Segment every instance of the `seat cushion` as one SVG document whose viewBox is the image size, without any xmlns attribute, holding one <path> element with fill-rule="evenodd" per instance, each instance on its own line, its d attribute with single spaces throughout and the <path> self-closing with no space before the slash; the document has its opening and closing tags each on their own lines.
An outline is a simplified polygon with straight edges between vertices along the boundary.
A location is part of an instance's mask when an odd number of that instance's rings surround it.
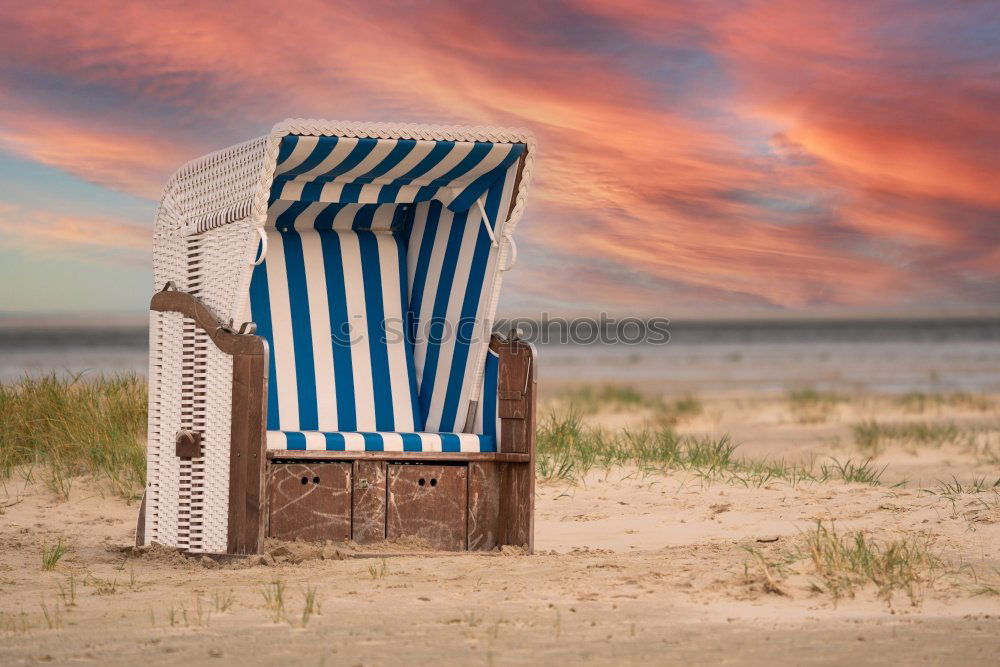
<svg viewBox="0 0 1000 667">
<path fill-rule="evenodd" d="M 251 318 L 257 323 L 257 333 L 267 339 L 271 350 L 267 424 L 270 430 L 297 431 L 420 431 L 424 428 L 418 405 L 411 341 L 406 337 L 407 305 L 405 244 L 399 237 L 404 212 L 392 206 L 321 204 L 274 201 L 268 213 L 266 260 L 254 270 L 250 287 Z"/>
<path fill-rule="evenodd" d="M 272 450 L 365 451 L 434 452 L 496 452 L 496 440 L 494 436 L 464 433 L 380 432 L 332 432 L 310 431 L 267 431 L 267 449 Z"/>
</svg>

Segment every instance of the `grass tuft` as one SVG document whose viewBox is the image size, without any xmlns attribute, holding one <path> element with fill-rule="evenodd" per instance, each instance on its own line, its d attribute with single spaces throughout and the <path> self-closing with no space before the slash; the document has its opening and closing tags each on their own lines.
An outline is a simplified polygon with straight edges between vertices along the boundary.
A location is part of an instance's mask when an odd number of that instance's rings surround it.
<svg viewBox="0 0 1000 667">
<path fill-rule="evenodd" d="M 853 597 L 857 588 L 867 583 L 875 584 L 881 598 L 891 603 L 894 593 L 904 592 L 915 606 L 921 601 L 923 590 L 941 573 L 942 563 L 931 551 L 927 538 L 919 535 L 879 542 L 861 530 L 846 534 L 838 533 L 835 526 L 818 521 L 814 528 L 804 534 L 804 556 L 811 562 L 815 575 L 815 584 L 820 590 L 830 593 L 834 598 Z"/>
<path fill-rule="evenodd" d="M 43 546 L 42 557 L 42 567 L 43 571 L 49 571 L 53 570 L 64 555 L 68 552 L 68 548 L 61 536 L 54 545 L 47 546 Z"/>
<path fill-rule="evenodd" d="M 131 501 L 141 494 L 145 479 L 146 381 L 133 374 L 105 376 L 85 380 L 81 375 L 65 378 L 53 374 L 36 377 L 26 377 L 13 384 L 0 384 L 0 412 L 4 417 L 4 426 L 0 431 L 0 478 L 9 477 L 15 467 L 25 465 L 43 470 L 48 487 L 62 499 L 69 498 L 72 477 L 86 472 L 109 481 L 115 493 Z"/>
</svg>

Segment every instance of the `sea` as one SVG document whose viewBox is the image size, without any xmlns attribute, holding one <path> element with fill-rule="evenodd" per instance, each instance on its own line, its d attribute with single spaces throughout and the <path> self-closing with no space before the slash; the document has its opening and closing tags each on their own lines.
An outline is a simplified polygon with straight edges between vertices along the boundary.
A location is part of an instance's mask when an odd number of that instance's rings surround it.
<svg viewBox="0 0 1000 667">
<path fill-rule="evenodd" d="M 666 344 L 605 342 L 583 343 L 538 340 L 538 376 L 543 387 L 580 384 L 616 384 L 680 394 L 766 393 L 808 388 L 825 391 L 884 393 L 931 392 L 1000 392 L 1000 317 L 786 320 L 695 320 L 670 322 Z M 10 383 L 23 376 L 50 373 L 87 376 L 126 372 L 146 375 L 148 335 L 143 323 L 0 323 L 0 382 Z"/>
</svg>

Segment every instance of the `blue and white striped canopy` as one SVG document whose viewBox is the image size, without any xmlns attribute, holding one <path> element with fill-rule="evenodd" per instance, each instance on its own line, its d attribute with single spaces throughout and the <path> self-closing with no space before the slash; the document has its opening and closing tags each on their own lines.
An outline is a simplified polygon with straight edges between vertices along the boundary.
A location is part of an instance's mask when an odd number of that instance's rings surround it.
<svg viewBox="0 0 1000 667">
<path fill-rule="evenodd" d="M 281 142 L 271 194 L 271 200 L 341 203 L 408 203 L 438 200 L 454 213 L 468 210 L 524 153 L 526 145 L 518 143 L 469 142 L 288 135 Z"/>
</svg>

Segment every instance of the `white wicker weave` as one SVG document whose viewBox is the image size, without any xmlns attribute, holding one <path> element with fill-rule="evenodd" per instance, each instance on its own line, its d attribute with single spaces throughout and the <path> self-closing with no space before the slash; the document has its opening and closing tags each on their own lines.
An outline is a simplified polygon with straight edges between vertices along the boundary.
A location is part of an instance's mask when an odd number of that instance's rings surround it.
<svg viewBox="0 0 1000 667">
<path fill-rule="evenodd" d="M 496 226 L 500 248 L 487 302 L 482 313 L 486 333 L 495 317 L 502 271 L 509 269 L 516 252 L 511 237 L 524 211 L 526 190 L 531 179 L 536 143 L 532 133 L 522 129 L 404 124 L 342 122 L 290 118 L 273 126 L 270 134 L 193 160 L 178 169 L 165 187 L 155 221 L 153 252 L 155 290 L 169 282 L 201 299 L 221 321 L 239 322 L 245 319 L 253 259 L 258 249 L 258 231 L 265 223 L 269 194 L 281 138 L 287 135 L 358 137 L 522 143 L 527 145 L 522 177 L 510 217 Z M 232 361 L 180 313 L 150 313 L 149 427 L 145 534 L 142 543 L 156 542 L 194 552 L 222 552 L 226 550 L 230 431 L 232 403 Z M 204 457 L 183 462 L 173 454 L 175 433 L 182 428 L 202 431 Z M 483 341 L 476 353 L 478 372 L 471 385 L 479 389 L 488 340 Z"/>
</svg>

